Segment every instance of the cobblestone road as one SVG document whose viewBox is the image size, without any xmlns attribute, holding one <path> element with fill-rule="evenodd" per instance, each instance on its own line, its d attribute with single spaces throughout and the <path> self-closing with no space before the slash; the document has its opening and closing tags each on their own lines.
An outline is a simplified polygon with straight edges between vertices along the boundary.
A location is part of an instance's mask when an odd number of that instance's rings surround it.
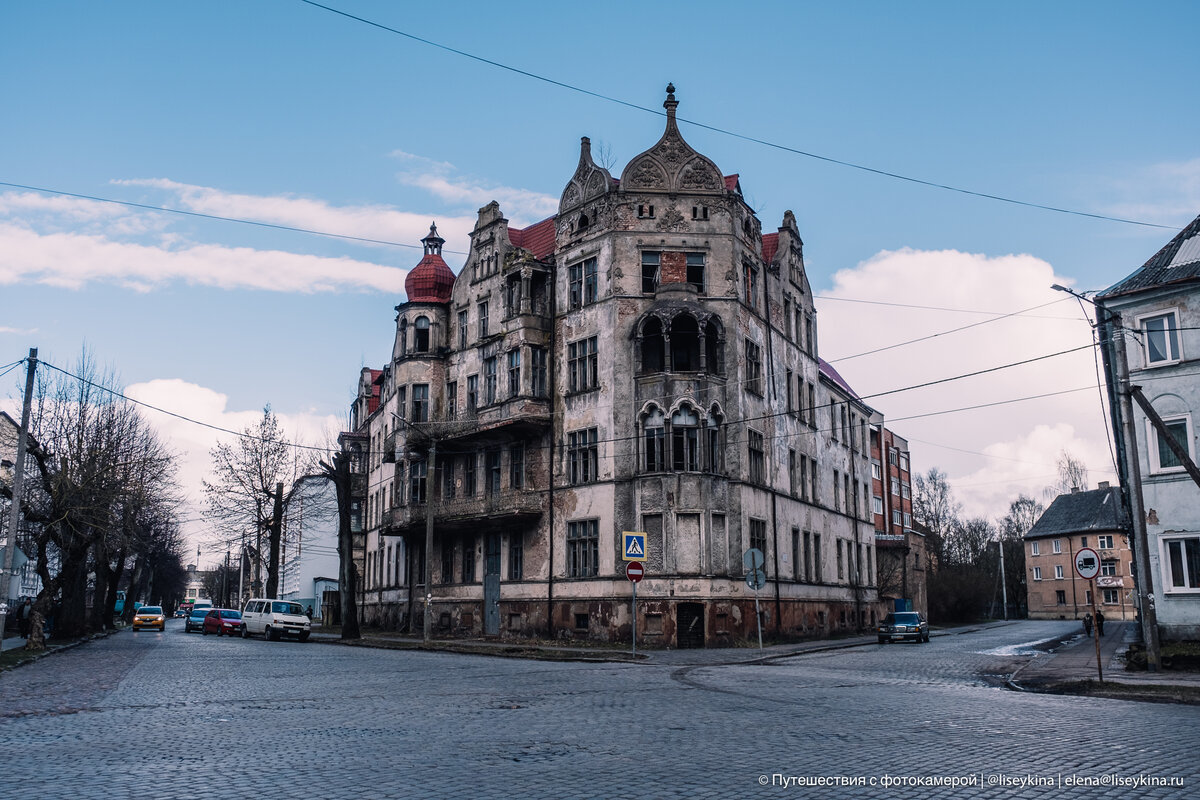
<svg viewBox="0 0 1200 800">
<path fill-rule="evenodd" d="M 1062 623 L 1024 623 L 935 639 L 929 644 L 871 645 L 750 665 L 677 665 L 557 663 L 185 635 L 176 620 L 165 633 L 121 633 L 0 676 L 0 749 L 8 766 L 0 797 L 141 798 L 615 798 L 928 797 L 1004 798 L 1112 797 L 1193 798 L 1200 792 L 1200 720 L 1194 707 L 1015 693 L 994 687 L 998 679 L 1028 658 L 997 649 L 1067 632 Z M 1059 788 L 1057 780 L 1073 775 L 1100 780 L 1111 775 L 1183 780 L 1184 786 Z M 882 788 L 883 776 L 956 776 L 982 785 Z M 808 779 L 827 777 L 876 780 L 877 786 L 783 787 L 778 777 Z M 1005 779 L 1050 779 L 1054 787 L 987 785 Z"/>
</svg>

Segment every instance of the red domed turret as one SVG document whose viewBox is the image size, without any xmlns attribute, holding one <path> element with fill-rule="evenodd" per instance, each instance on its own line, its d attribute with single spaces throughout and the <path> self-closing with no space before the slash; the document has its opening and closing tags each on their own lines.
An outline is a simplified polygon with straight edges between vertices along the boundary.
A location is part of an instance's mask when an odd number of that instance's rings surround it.
<svg viewBox="0 0 1200 800">
<path fill-rule="evenodd" d="M 419 264 L 410 271 L 405 280 L 405 290 L 409 302 L 422 302 L 445 303 L 450 302 L 455 276 L 440 255 L 445 240 L 438 236 L 435 224 L 431 224 L 430 234 L 422 240 L 425 254 Z"/>
</svg>

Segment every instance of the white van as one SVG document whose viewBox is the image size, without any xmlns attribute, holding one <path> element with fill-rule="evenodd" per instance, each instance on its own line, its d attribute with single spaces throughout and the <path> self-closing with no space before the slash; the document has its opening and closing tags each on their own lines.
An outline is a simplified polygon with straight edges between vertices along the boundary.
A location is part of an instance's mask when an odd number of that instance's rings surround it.
<svg viewBox="0 0 1200 800">
<path fill-rule="evenodd" d="M 309 639 L 312 624 L 299 603 L 275 599 L 252 598 L 246 603 L 242 612 L 241 634 L 244 639 L 260 633 L 267 640 L 277 640 L 281 635 L 296 636 L 301 642 Z"/>
</svg>

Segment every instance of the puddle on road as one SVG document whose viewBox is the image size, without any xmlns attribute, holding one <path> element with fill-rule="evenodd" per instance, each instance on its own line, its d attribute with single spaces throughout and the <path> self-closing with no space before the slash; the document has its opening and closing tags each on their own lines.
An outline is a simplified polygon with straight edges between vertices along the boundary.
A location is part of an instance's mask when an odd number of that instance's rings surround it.
<svg viewBox="0 0 1200 800">
<path fill-rule="evenodd" d="M 1028 642 L 1008 645 L 984 651 L 977 651 L 978 654 L 998 657 L 1033 656 L 1046 652 L 1053 646 L 1061 643 L 1062 636 L 1048 639 L 1041 639 Z"/>
</svg>

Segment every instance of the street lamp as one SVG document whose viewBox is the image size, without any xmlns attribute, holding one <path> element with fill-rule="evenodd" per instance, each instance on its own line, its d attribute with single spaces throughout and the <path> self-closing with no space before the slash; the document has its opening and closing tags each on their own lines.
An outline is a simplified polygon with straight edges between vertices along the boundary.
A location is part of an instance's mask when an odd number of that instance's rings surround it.
<svg viewBox="0 0 1200 800">
<path fill-rule="evenodd" d="M 1160 660 L 1160 644 L 1151 578 L 1148 537 L 1134 423 L 1127 357 L 1121 316 L 1083 294 L 1054 283 L 1051 288 L 1071 295 L 1092 305 L 1103 317 L 1096 322 L 1101 328 L 1101 346 L 1106 364 L 1106 383 L 1117 400 L 1112 409 L 1119 446 L 1118 468 L 1129 504 L 1133 537 L 1136 545 L 1135 563 L 1143 642 L 1146 648 L 1147 671 L 1158 672 Z M 1113 349 L 1114 363 L 1108 364 L 1110 343 Z"/>
<path fill-rule="evenodd" d="M 426 512 L 425 543 L 423 565 L 425 595 L 424 600 L 423 631 L 423 640 L 426 644 L 431 641 L 432 625 L 432 594 L 431 589 L 434 518 L 432 498 L 433 488 L 433 477 L 436 473 L 437 438 L 430 436 L 430 445 L 426 468 L 426 493 L 425 500 Z M 395 419 L 402 423 L 410 430 L 414 431 L 418 430 L 415 425 L 394 412 L 390 412 Z"/>
</svg>

